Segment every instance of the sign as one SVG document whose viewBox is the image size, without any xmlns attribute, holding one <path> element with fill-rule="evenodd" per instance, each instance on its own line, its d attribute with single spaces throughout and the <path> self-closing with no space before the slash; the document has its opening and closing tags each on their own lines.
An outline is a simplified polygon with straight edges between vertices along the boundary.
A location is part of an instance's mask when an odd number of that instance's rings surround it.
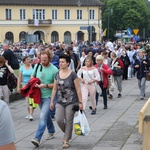
<svg viewBox="0 0 150 150">
<path fill-rule="evenodd" d="M 34 22 L 34 26 L 39 26 L 39 20 L 35 19 Z"/>
<path fill-rule="evenodd" d="M 133 29 L 134 34 L 137 35 L 139 31 L 139 29 Z"/>
<path fill-rule="evenodd" d="M 89 28 L 86 26 L 80 26 L 80 30 L 87 30 Z"/>
<path fill-rule="evenodd" d="M 127 35 L 130 36 L 131 36 L 131 28 L 128 28 L 127 31 Z"/>
</svg>

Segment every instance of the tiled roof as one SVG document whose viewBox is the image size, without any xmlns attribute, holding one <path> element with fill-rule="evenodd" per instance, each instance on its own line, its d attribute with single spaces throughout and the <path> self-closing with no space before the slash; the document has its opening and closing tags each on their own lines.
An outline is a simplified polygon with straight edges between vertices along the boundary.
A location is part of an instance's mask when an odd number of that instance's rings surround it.
<svg viewBox="0 0 150 150">
<path fill-rule="evenodd" d="M 79 0 L 0 0 L 0 5 L 39 5 L 54 6 L 78 6 L 78 2 Z M 80 0 L 81 3 L 81 6 L 100 6 L 105 4 L 98 0 Z"/>
</svg>

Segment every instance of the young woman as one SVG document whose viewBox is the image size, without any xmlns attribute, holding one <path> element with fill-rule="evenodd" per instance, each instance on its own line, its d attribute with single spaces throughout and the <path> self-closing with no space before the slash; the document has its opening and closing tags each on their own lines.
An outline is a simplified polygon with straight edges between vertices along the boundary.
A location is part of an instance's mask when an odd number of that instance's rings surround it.
<svg viewBox="0 0 150 150">
<path fill-rule="evenodd" d="M 77 76 L 75 72 L 69 69 L 68 70 L 69 63 L 70 65 L 71 60 L 70 56 L 64 54 L 60 56 L 59 65 L 60 69 L 58 73 L 56 73 L 54 83 L 51 100 L 50 105 L 50 109 L 53 110 L 54 108 L 54 100 L 56 92 L 58 92 L 58 96 L 56 106 L 56 119 L 57 123 L 60 128 L 64 133 L 63 142 L 63 149 L 71 147 L 70 146 L 69 141 L 72 137 L 73 124 L 73 120 L 75 112 L 73 109 L 74 105 L 78 105 L 79 103 L 79 109 L 81 110 L 83 109 L 82 98 L 79 81 Z"/>
<path fill-rule="evenodd" d="M 78 72 L 78 74 L 77 74 L 80 79 L 81 83 L 82 83 L 81 86 L 83 102 L 83 108 L 85 109 L 87 103 L 88 97 L 88 93 L 92 102 L 92 110 L 91 115 L 95 115 L 96 113 L 96 102 L 95 98 L 96 94 L 96 87 L 97 81 L 100 81 L 100 76 L 98 70 L 93 66 L 93 62 L 91 57 L 86 57 L 85 62 L 85 66 L 82 67 Z"/>
<path fill-rule="evenodd" d="M 11 66 L 8 65 L 8 60 L 7 62 L 3 56 L 0 56 L 0 99 L 3 99 L 8 105 L 9 103 L 9 101 L 10 91 L 7 85 L 7 77 L 9 72 L 14 73 L 14 71 L 11 67 Z"/>
<path fill-rule="evenodd" d="M 31 77 L 31 75 L 33 71 L 32 64 L 31 66 L 30 58 L 27 56 L 23 57 L 23 60 L 22 60 L 24 64 L 20 67 L 19 72 L 17 87 L 18 93 L 22 92 L 21 91 L 21 83 L 23 87 L 27 84 Z M 31 99 L 28 97 L 26 97 L 26 101 L 27 105 L 28 114 L 25 118 L 30 120 L 31 122 L 33 119 L 33 114 L 34 108 L 38 107 L 36 106 L 38 105 L 34 104 L 33 99 Z"/>
</svg>

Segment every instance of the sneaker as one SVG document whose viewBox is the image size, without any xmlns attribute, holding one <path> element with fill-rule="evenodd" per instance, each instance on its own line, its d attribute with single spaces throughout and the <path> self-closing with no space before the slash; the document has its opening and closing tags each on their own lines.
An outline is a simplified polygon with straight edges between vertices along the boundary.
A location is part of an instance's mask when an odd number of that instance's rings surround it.
<svg viewBox="0 0 150 150">
<path fill-rule="evenodd" d="M 107 109 L 109 107 L 106 106 L 105 105 L 103 109 Z"/>
<path fill-rule="evenodd" d="M 48 140 L 52 140 L 50 139 L 54 138 L 54 133 L 48 133 L 45 139 Z"/>
<path fill-rule="evenodd" d="M 29 117 L 30 122 L 31 121 L 33 120 L 33 116 L 31 114 Z"/>
<path fill-rule="evenodd" d="M 141 97 L 140 100 L 144 100 L 145 99 Z"/>
<path fill-rule="evenodd" d="M 123 96 L 119 93 L 117 97 L 119 98 Z"/>
<path fill-rule="evenodd" d="M 55 117 L 51 117 L 52 121 L 55 121 Z"/>
<path fill-rule="evenodd" d="M 33 139 L 32 138 L 31 143 L 37 147 L 39 147 L 40 143 L 40 141 L 39 140 L 35 138 L 36 139 Z"/>
<path fill-rule="evenodd" d="M 28 115 L 24 118 L 26 119 L 29 119 L 30 115 Z"/>
<path fill-rule="evenodd" d="M 111 99 L 113 98 L 113 95 L 109 94 L 108 98 Z"/>
<path fill-rule="evenodd" d="M 92 110 L 91 115 L 95 115 L 96 113 L 96 111 Z"/>
</svg>

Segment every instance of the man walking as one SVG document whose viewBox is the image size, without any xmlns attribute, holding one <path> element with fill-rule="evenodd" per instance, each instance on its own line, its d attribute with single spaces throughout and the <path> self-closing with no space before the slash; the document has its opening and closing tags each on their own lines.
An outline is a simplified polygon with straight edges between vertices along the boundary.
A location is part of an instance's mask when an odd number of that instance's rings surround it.
<svg viewBox="0 0 150 150">
<path fill-rule="evenodd" d="M 44 132 L 47 126 L 48 132 L 46 139 L 47 140 L 53 138 L 55 131 L 55 129 L 51 118 L 50 111 L 50 106 L 49 108 L 50 103 L 50 99 L 52 91 L 54 81 L 54 77 L 56 73 L 58 70 L 54 65 L 50 63 L 51 58 L 52 58 L 51 54 L 47 51 L 42 51 L 41 54 L 41 65 L 38 66 L 37 73 L 36 70 L 37 64 L 34 68 L 33 75 L 32 73 L 33 78 L 36 74 L 36 77 L 40 79 L 41 83 L 42 84 L 37 84 L 36 87 L 40 88 L 41 92 L 41 100 L 39 105 L 40 109 L 41 110 L 39 123 L 38 128 L 36 132 L 35 138 L 32 140 L 31 141 L 37 148 L 40 144 L 40 141 Z"/>
</svg>

